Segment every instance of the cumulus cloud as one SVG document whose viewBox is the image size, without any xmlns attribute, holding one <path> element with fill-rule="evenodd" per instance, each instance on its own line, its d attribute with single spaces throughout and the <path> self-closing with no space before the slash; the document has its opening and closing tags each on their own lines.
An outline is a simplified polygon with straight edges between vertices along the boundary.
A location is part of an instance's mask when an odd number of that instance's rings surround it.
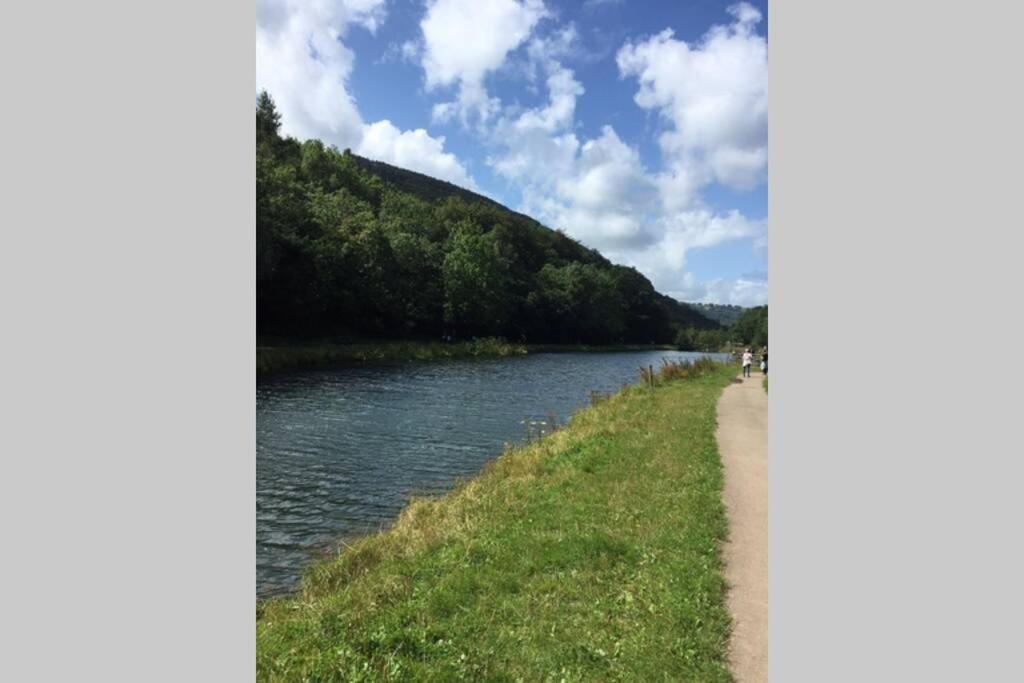
<svg viewBox="0 0 1024 683">
<path fill-rule="evenodd" d="M 685 171 L 702 184 L 713 180 L 735 188 L 748 189 L 764 181 L 767 165 L 767 42 L 755 30 L 762 17 L 757 9 L 743 2 L 728 9 L 734 20 L 729 26 L 714 26 L 694 45 L 675 39 L 670 28 L 640 43 L 626 43 L 615 57 L 622 77 L 636 77 L 640 86 L 634 100 L 642 108 L 658 112 L 671 127 L 658 140 L 673 172 Z"/>
<path fill-rule="evenodd" d="M 383 10 L 384 2 L 350 1 L 294 4 L 283 0 L 261 0 L 257 9 L 256 57 L 258 86 L 272 94 L 282 115 L 282 126 L 285 132 L 301 139 L 320 138 L 346 147 L 359 141 L 363 123 L 354 101 L 344 87 L 354 65 L 354 55 L 341 41 L 351 23 L 375 27 Z"/>
<path fill-rule="evenodd" d="M 383 120 L 365 127 L 364 134 L 358 149 L 359 154 L 399 166 L 412 169 L 434 177 L 445 179 L 464 187 L 476 189 L 476 185 L 454 155 L 443 151 L 444 136 L 433 138 L 423 129 L 408 131 L 401 131 L 388 120 Z"/>
<path fill-rule="evenodd" d="M 750 187 L 763 172 L 766 161 L 766 125 L 762 108 L 764 85 L 758 68 L 742 65 L 759 63 L 750 45 L 764 40 L 752 33 L 761 16 L 753 8 L 743 5 L 731 9 L 735 21 L 730 26 L 711 28 L 702 43 L 692 48 L 664 32 L 642 43 L 623 46 L 618 61 L 623 74 L 637 74 L 641 85 L 637 105 L 659 110 L 673 127 L 660 138 L 664 168 L 655 173 L 644 167 L 638 151 L 625 143 L 611 126 L 604 126 L 597 138 L 580 140 L 575 131 L 575 105 L 586 90 L 563 61 L 572 55 L 576 38 L 574 26 L 531 39 L 526 50 L 532 68 L 545 79 L 547 101 L 528 109 L 505 108 L 489 132 L 489 141 L 497 150 L 488 157 L 489 166 L 520 189 L 522 210 L 605 254 L 613 261 L 636 267 L 651 279 L 656 288 L 685 300 L 755 305 L 766 301 L 767 281 L 751 278 L 698 282 L 686 269 L 686 256 L 689 251 L 749 239 L 757 255 L 767 247 L 766 221 L 749 219 L 737 211 L 715 212 L 701 198 L 703 188 L 716 181 L 736 187 Z M 695 84 L 682 83 L 695 71 L 701 75 Z M 713 83 L 716 72 L 729 82 Z M 669 68 L 657 61 L 668 58 Z M 686 67 L 673 72 L 672 65 Z"/>
<path fill-rule="evenodd" d="M 705 282 L 699 282 L 688 272 L 675 290 L 666 290 L 665 293 L 679 300 L 696 303 L 713 303 L 737 305 L 747 307 L 764 305 L 768 303 L 768 286 L 766 280 L 754 280 L 741 277 L 735 280 L 717 279 Z"/>
<path fill-rule="evenodd" d="M 524 210 L 593 247 L 604 249 L 640 245 L 650 241 L 648 213 L 657 196 L 657 185 L 644 170 L 638 152 L 623 142 L 611 126 L 604 126 L 599 137 L 581 143 L 572 131 L 576 101 L 585 91 L 571 71 L 555 60 L 545 62 L 548 99 L 546 104 L 501 118 L 495 126 L 492 139 L 502 150 L 487 161 L 496 172 L 517 184 L 522 190 Z"/>
<path fill-rule="evenodd" d="M 708 283 L 698 283 L 686 269 L 686 255 L 691 249 L 703 248 L 743 239 L 757 239 L 767 234 L 767 226 L 764 220 L 751 220 L 735 210 L 722 214 L 704 208 L 680 212 L 667 212 L 658 217 L 653 232 L 657 238 L 638 250 L 611 250 L 608 255 L 615 260 L 635 267 L 649 277 L 658 290 L 688 301 L 715 301 L 723 303 L 735 303 L 733 293 L 725 297 L 724 279 L 713 287 Z M 758 287 L 743 286 L 736 290 L 749 300 L 756 298 L 758 292 L 767 293 L 765 278 L 761 279 Z M 746 276 L 734 282 L 756 281 Z M 726 298 L 707 299 L 712 295 Z"/>
<path fill-rule="evenodd" d="M 362 119 L 355 101 L 346 88 L 356 57 L 342 40 L 353 24 L 374 32 L 386 18 L 385 0 L 316 0 L 299 2 L 288 0 L 260 0 L 257 6 L 257 87 L 272 94 L 282 117 L 282 131 L 299 139 L 317 138 L 341 148 L 349 147 L 371 157 L 400 165 L 469 187 L 475 186 L 463 165 L 451 154 L 443 151 L 444 137 L 433 138 L 423 129 L 402 132 L 387 120 L 368 125 Z"/>
<path fill-rule="evenodd" d="M 639 43 L 626 43 L 616 57 L 622 77 L 635 76 L 640 86 L 635 99 L 640 107 L 658 112 L 670 126 L 659 140 L 664 167 L 656 173 L 645 168 L 637 151 L 621 140 L 612 126 L 604 126 L 596 139 L 580 140 L 575 133 L 575 106 L 586 90 L 563 61 L 574 53 L 576 36 L 573 25 L 545 36 L 533 36 L 526 49 L 530 65 L 526 76 L 545 75 L 547 102 L 526 110 L 506 108 L 490 132 L 491 143 L 498 149 L 488 157 L 489 166 L 521 189 L 521 210 L 601 251 L 613 261 L 637 267 L 662 291 L 686 300 L 758 305 L 767 301 L 766 279 L 746 278 L 698 282 L 685 268 L 688 251 L 749 239 L 756 256 L 767 251 L 767 222 L 749 219 L 737 211 L 715 212 L 702 200 L 702 189 L 714 182 L 745 190 L 763 181 L 767 160 L 766 81 L 766 43 L 754 30 L 762 15 L 753 7 L 743 4 L 731 7 L 732 24 L 713 27 L 697 45 L 687 45 L 666 31 Z"/>
<path fill-rule="evenodd" d="M 421 24 L 423 43 L 422 62 L 428 90 L 451 86 L 458 88 L 455 101 L 436 106 L 433 111 L 435 120 L 447 120 L 457 115 L 465 123 L 475 114 L 479 121 L 487 122 L 500 109 L 500 101 L 489 95 L 484 83 L 485 77 L 502 66 L 508 54 L 527 40 L 537 23 L 550 13 L 541 0 L 431 0 Z"/>
</svg>

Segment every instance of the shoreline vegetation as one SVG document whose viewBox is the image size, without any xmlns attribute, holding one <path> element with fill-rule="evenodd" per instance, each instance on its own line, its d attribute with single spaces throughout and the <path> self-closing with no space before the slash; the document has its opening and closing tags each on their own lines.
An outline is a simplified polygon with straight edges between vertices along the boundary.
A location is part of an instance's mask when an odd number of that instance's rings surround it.
<svg viewBox="0 0 1024 683">
<path fill-rule="evenodd" d="M 257 345 L 256 354 L 257 375 L 263 375 L 284 370 L 329 368 L 354 364 L 438 359 L 468 357 L 502 357 L 527 354 L 526 345 L 509 343 L 498 339 L 489 338 L 465 342 L 445 343 L 439 342 L 389 341 L 357 343 L 290 343 Z"/>
<path fill-rule="evenodd" d="M 493 338 L 485 338 L 471 341 L 450 343 L 410 341 L 390 341 L 355 343 L 312 342 L 306 343 L 289 342 L 257 344 L 256 357 L 257 374 L 261 376 L 285 370 L 320 369 L 368 363 L 415 361 L 473 357 L 504 357 L 534 353 L 579 352 L 629 352 L 663 350 L 676 350 L 676 346 L 665 344 L 623 344 L 601 345 L 569 344 L 531 344 L 515 343 Z"/>
<path fill-rule="evenodd" d="M 720 545 L 728 530 L 722 497 L 723 473 L 715 437 L 717 399 L 737 373 L 735 365 L 701 359 L 692 363 L 664 363 L 660 370 L 613 395 L 592 395 L 592 404 L 539 439 L 511 448 L 442 498 L 412 499 L 390 529 L 355 541 L 336 557 L 310 566 L 296 595 L 257 603 L 257 679 L 264 681 L 299 680 L 676 680 L 731 681 L 726 658 L 730 626 Z"/>
</svg>

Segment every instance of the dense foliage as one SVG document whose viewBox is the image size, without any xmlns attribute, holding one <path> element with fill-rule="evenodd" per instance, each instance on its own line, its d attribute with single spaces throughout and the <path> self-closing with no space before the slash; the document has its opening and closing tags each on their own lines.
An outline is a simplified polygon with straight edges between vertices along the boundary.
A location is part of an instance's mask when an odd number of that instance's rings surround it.
<svg viewBox="0 0 1024 683">
<path fill-rule="evenodd" d="M 708 329 L 680 328 L 677 333 L 674 343 L 679 350 L 686 351 L 717 351 L 725 347 L 732 338 L 729 330 L 721 329 Z"/>
<path fill-rule="evenodd" d="M 691 303 L 686 304 L 694 308 L 706 317 L 724 327 L 731 327 L 740 317 L 746 309 L 738 305 L 703 303 Z"/>
<path fill-rule="evenodd" d="M 720 326 L 693 308 L 657 293 L 647 279 L 633 268 L 615 265 L 567 236 L 460 187 L 326 146 L 318 140 L 299 141 L 279 135 L 280 118 L 269 95 L 262 93 L 257 104 L 257 316 L 259 334 L 293 338 L 435 339 L 450 335 L 458 339 L 496 335 L 515 341 L 566 343 L 671 343 L 679 328 L 714 329 Z"/>
<path fill-rule="evenodd" d="M 768 336 L 768 317 L 767 306 L 751 308 L 736 307 L 741 313 L 729 328 L 698 329 L 687 327 L 678 329 L 674 343 L 680 350 L 691 351 L 716 351 L 726 347 L 747 346 L 761 348 L 767 346 Z M 695 303 L 690 306 L 701 306 Z"/>
<path fill-rule="evenodd" d="M 731 329 L 733 338 L 740 343 L 758 348 L 766 346 L 768 342 L 768 310 L 767 305 L 746 309 Z"/>
</svg>

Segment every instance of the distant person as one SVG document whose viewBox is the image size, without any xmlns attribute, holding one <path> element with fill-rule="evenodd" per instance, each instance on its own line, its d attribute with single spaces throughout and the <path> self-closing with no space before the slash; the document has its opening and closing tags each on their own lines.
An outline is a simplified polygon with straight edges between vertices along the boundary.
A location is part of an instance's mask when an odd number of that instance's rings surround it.
<svg viewBox="0 0 1024 683">
<path fill-rule="evenodd" d="M 768 369 L 768 351 L 766 346 L 762 352 L 761 359 L 761 370 L 763 375 L 767 375 Z"/>
<path fill-rule="evenodd" d="M 742 356 L 742 373 L 744 377 L 750 377 L 753 355 L 750 349 L 746 348 Z"/>
</svg>

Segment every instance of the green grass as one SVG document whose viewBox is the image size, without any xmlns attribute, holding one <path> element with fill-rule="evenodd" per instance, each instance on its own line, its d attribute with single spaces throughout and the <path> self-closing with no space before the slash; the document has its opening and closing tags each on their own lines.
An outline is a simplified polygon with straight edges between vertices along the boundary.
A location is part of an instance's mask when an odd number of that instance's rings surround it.
<svg viewBox="0 0 1024 683">
<path fill-rule="evenodd" d="M 763 386 L 766 392 L 767 394 L 768 392 L 768 379 L 766 376 L 763 381 Z"/>
<path fill-rule="evenodd" d="M 257 374 L 264 374 L 289 369 L 327 367 L 356 363 L 389 361 L 428 360 L 462 357 L 495 357 L 526 354 L 527 350 L 524 345 L 508 343 L 497 339 L 481 339 L 477 341 L 448 344 L 437 342 L 388 342 L 337 344 L 318 343 L 312 344 L 257 345 Z"/>
<path fill-rule="evenodd" d="M 652 385 L 632 386 L 577 413 L 567 426 L 531 444 L 508 451 L 444 498 L 413 500 L 390 530 L 355 542 L 336 558 L 312 567 L 295 597 L 259 603 L 257 610 L 257 672 L 259 680 L 556 681 L 729 681 L 726 653 L 730 625 L 719 546 L 728 529 L 721 497 L 722 470 L 715 440 L 715 404 L 723 388 L 737 375 L 736 366 L 699 363 L 697 368 L 663 369 Z"/>
</svg>

